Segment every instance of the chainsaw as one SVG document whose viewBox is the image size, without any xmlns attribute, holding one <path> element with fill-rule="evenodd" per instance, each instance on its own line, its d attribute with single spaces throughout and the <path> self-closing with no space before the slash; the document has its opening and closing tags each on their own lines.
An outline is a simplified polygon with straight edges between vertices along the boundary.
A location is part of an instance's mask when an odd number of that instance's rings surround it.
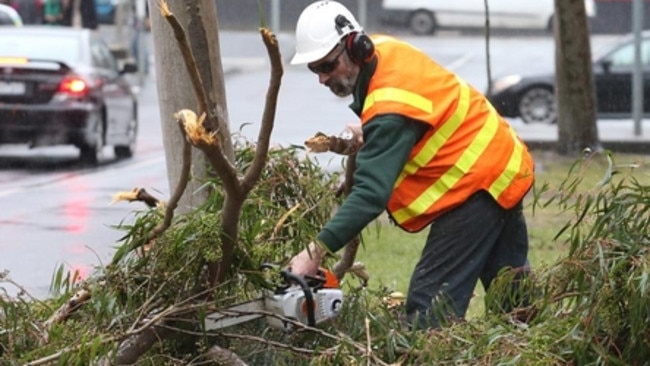
<svg viewBox="0 0 650 366">
<path fill-rule="evenodd" d="M 218 330 L 264 317 L 270 326 L 288 331 L 294 330 L 295 322 L 309 326 L 313 326 L 336 317 L 340 313 L 343 300 L 343 294 L 336 276 L 327 269 L 320 268 L 315 276 L 301 276 L 286 270 L 280 272 L 283 282 L 274 289 L 265 289 L 261 298 L 249 301 L 219 310 L 206 316 L 205 321 L 205 330 Z"/>
</svg>

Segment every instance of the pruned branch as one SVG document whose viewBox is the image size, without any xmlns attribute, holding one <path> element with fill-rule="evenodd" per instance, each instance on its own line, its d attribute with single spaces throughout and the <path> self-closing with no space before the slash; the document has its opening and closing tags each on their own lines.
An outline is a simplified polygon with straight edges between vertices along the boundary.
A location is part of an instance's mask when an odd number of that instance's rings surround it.
<svg viewBox="0 0 650 366">
<path fill-rule="evenodd" d="M 261 127 L 258 136 L 254 159 L 250 167 L 242 181 L 242 187 L 246 193 L 256 184 L 265 165 L 270 141 L 270 137 L 273 129 L 278 96 L 283 72 L 283 68 L 277 39 L 271 31 L 261 27 L 260 32 L 268 53 L 271 65 L 271 75 L 263 114 Z"/>
<path fill-rule="evenodd" d="M 204 118 L 208 118 L 211 122 L 218 119 L 213 115 L 212 111 L 208 108 L 207 95 L 193 54 L 186 36 L 186 32 L 170 10 L 165 0 L 160 0 L 159 4 L 162 16 L 166 19 L 172 28 L 187 68 L 197 100 L 199 115 L 206 115 L 200 119 L 202 123 Z M 210 144 L 202 144 L 196 147 L 202 150 L 221 179 L 225 190 L 231 194 L 235 194 L 239 192 L 239 186 L 236 168 L 225 155 L 221 146 L 218 142 Z M 197 136 L 211 135 L 204 133 Z M 201 126 L 202 130 L 206 126 Z"/>
<path fill-rule="evenodd" d="M 192 84 L 197 101 L 199 110 L 204 112 L 207 108 L 207 97 L 200 73 L 199 73 L 195 58 L 188 41 L 184 29 L 169 8 L 165 0 L 160 0 L 159 5 L 161 14 L 167 21 L 170 24 L 186 65 Z"/>
</svg>

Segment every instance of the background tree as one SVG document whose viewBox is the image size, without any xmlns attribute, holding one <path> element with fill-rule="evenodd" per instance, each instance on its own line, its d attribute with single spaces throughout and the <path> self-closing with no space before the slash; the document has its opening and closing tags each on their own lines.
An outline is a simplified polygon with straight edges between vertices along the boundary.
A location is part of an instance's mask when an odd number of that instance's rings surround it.
<svg viewBox="0 0 650 366">
<path fill-rule="evenodd" d="M 489 4 L 489 0 L 484 0 L 485 18 L 485 39 L 486 47 L 485 45 L 486 64 L 486 68 L 487 86 L 486 90 L 492 90 L 492 75 L 491 71 L 490 36 L 490 17 Z"/>
<path fill-rule="evenodd" d="M 593 78 L 589 30 L 584 1 L 580 0 L 555 0 L 554 34 L 556 46 L 555 63 L 556 72 L 555 89 L 558 114 L 558 142 L 557 149 L 558 153 L 565 155 L 578 153 L 587 147 L 593 150 L 600 150 L 600 145 L 596 123 L 596 98 Z"/>
</svg>

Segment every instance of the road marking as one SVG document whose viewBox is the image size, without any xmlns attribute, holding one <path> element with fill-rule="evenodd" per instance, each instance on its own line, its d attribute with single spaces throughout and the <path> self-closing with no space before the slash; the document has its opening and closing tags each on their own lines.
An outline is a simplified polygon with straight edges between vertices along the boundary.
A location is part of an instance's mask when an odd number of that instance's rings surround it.
<svg viewBox="0 0 650 366">
<path fill-rule="evenodd" d="M 136 170 L 143 167 L 163 163 L 165 158 L 166 157 L 156 154 L 133 163 L 132 164 L 126 163 L 126 166 L 112 162 L 102 166 L 98 169 L 93 169 L 77 171 L 72 174 L 69 172 L 65 172 L 49 177 L 45 177 L 40 179 L 37 177 L 27 182 L 22 183 L 21 187 L 11 188 L 0 190 L 0 197 L 5 197 L 24 192 L 29 190 L 62 182 L 69 180 L 71 178 L 75 178 L 81 175 L 102 174 L 114 174 L 114 170 L 119 169 L 129 169 Z"/>
<path fill-rule="evenodd" d="M 14 189 L 9 189 L 2 191 L 0 191 L 0 197 L 4 197 L 18 192 L 21 191 L 26 190 L 23 188 L 12 188 Z"/>
<path fill-rule="evenodd" d="M 461 67 L 468 62 L 473 58 L 473 54 L 469 53 L 467 53 L 453 62 L 447 65 L 446 68 L 451 71 L 453 71 Z"/>
</svg>

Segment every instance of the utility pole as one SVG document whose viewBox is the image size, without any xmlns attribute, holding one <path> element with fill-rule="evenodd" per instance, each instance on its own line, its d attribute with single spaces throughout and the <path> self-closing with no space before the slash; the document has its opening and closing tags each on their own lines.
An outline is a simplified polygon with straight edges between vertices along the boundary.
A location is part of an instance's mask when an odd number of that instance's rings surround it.
<svg viewBox="0 0 650 366">
<path fill-rule="evenodd" d="M 367 0 L 359 0 L 358 3 L 358 22 L 364 26 L 368 25 L 367 19 L 368 21 L 367 8 Z"/>
<path fill-rule="evenodd" d="M 271 0 L 271 30 L 277 34 L 280 32 L 281 25 L 280 18 L 281 20 L 280 0 Z"/>
<path fill-rule="evenodd" d="M 642 57 L 642 50 L 641 46 L 643 24 L 644 20 L 644 7 L 643 0 L 633 0 L 632 9 L 632 22 L 634 37 L 634 67 L 632 77 L 632 113 L 634 121 L 634 134 L 639 137 L 642 133 L 642 123 L 644 112 L 644 108 L 643 103 L 644 97 L 643 82 L 644 84 Z"/>
<path fill-rule="evenodd" d="M 145 76 L 147 69 L 147 61 L 148 52 L 146 52 L 146 47 L 144 38 L 146 30 L 146 0 L 135 0 L 135 20 L 136 22 L 135 26 L 136 30 L 135 40 L 136 54 L 138 69 L 138 77 L 139 85 L 143 86 Z"/>
</svg>

